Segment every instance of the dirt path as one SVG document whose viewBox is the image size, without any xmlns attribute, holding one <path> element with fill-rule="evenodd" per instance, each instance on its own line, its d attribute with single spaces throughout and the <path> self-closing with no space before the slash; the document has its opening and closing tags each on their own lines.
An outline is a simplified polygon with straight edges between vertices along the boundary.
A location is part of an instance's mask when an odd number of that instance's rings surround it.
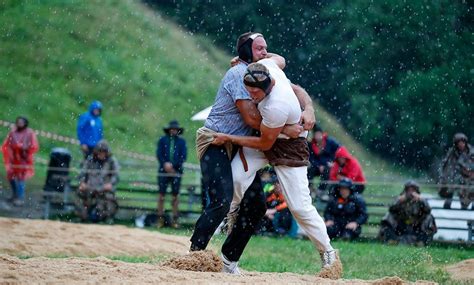
<svg viewBox="0 0 474 285">
<path fill-rule="evenodd" d="M 103 257 L 93 258 L 78 258 L 54 259 L 40 257 L 23 260 L 6 255 L 0 255 L 0 282 L 6 282 L 27 284 L 36 283 L 65 283 L 69 284 L 82 283 L 121 284 L 125 283 L 132 284 L 171 284 L 221 284 L 225 283 L 240 284 L 366 284 L 403 284 L 401 279 L 397 277 L 387 278 L 373 281 L 359 280 L 342 280 L 334 281 L 318 278 L 313 275 L 303 275 L 288 273 L 267 273 L 249 272 L 242 276 L 234 276 L 222 273 L 194 272 L 176 270 L 151 264 L 137 263 L 128 263 L 117 261 L 113 261 Z"/>
<path fill-rule="evenodd" d="M 446 267 L 446 269 L 451 275 L 453 279 L 461 281 L 470 281 L 474 282 L 474 259 L 469 259 L 460 262 L 456 264 Z"/>
<path fill-rule="evenodd" d="M 69 223 L 41 220 L 0 218 L 0 253 L 4 253 L 19 256 L 117 256 L 121 255 L 134 256 L 172 255 L 183 254 L 188 250 L 189 246 L 188 238 L 162 234 L 141 229 L 129 228 L 122 226 L 111 226 Z"/>
<path fill-rule="evenodd" d="M 243 284 L 386 284 L 405 284 L 399 277 L 389 277 L 379 280 L 340 280 L 334 281 L 318 278 L 313 275 L 304 275 L 289 273 L 272 273 L 246 272 L 244 276 L 236 276 L 220 273 L 184 271 L 149 263 L 129 263 L 111 260 L 104 257 L 85 257 L 53 258 L 57 256 L 160 256 L 167 255 L 171 256 L 183 254 L 188 250 L 188 238 L 163 234 L 121 226 L 108 226 L 77 224 L 50 221 L 0 218 L 0 283 L 15 284 L 47 283 L 88 284 L 95 283 L 108 284 L 127 283 L 131 284 L 154 283 L 166 283 L 181 284 L 185 283 L 216 284 L 228 283 Z M 426 282 L 417 282 L 421 284 L 433 284 Z M 24 259 L 17 256 L 32 257 Z"/>
</svg>

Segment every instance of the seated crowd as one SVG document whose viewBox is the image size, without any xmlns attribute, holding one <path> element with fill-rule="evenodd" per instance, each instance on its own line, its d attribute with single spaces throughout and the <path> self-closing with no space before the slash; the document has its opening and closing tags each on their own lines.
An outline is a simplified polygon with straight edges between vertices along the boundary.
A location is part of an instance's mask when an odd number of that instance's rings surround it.
<svg viewBox="0 0 474 285">
<path fill-rule="evenodd" d="M 357 239 L 361 234 L 363 225 L 368 222 L 368 213 L 366 203 L 362 195 L 366 187 L 366 179 L 359 160 L 351 154 L 348 149 L 316 125 L 313 131 L 313 135 L 308 143 L 309 156 L 308 179 L 313 196 L 319 201 L 325 203 L 324 218 L 328 233 L 331 238 L 341 238 L 347 240 Z M 81 165 L 82 169 L 78 177 L 79 183 L 77 194 L 76 213 L 82 221 L 100 222 L 113 220 L 118 208 L 115 190 L 118 180 L 119 166 L 106 141 L 102 139 L 101 128 L 94 138 L 94 143 L 80 141 L 85 158 Z M 413 181 L 408 181 L 400 195 L 380 222 L 379 238 L 386 243 L 400 243 L 425 245 L 432 241 L 437 228 L 428 202 L 422 198 L 419 185 Z M 446 199 L 443 208 L 450 209 L 454 194 L 459 193 L 461 209 L 466 209 L 474 200 L 474 149 L 468 142 L 467 136 L 458 132 L 453 138 L 453 144 L 447 153 L 441 164 L 439 180 L 439 195 Z M 2 150 L 8 179 L 12 187 L 12 197 L 9 201 L 16 206 L 23 206 L 25 180 L 33 175 L 33 155 L 38 149 L 38 143 L 34 132 L 28 128 L 28 119 L 18 116 L 14 129 L 9 133 L 2 146 Z M 177 137 L 183 130 L 176 121 L 172 121 L 169 126 L 164 129 L 166 136 L 161 138 L 157 150 L 157 157 L 160 163 L 159 189 L 160 199 L 158 214 L 154 219 L 161 228 L 164 224 L 162 221 L 164 213 L 164 195 L 169 184 L 173 186 L 173 224 L 177 228 L 178 210 L 178 195 L 183 169 L 182 165 L 186 158 L 186 148 L 184 140 Z M 270 167 L 260 172 L 267 206 L 267 210 L 258 232 L 262 234 L 296 237 L 304 234 L 299 227 L 288 208 L 275 172 Z M 100 120 L 101 104 L 95 102 L 90 108 L 89 120 Z M 93 137 L 88 134 L 91 130 L 84 130 L 78 127 L 78 133 L 84 132 L 83 139 Z M 182 144 L 182 150 L 176 151 L 177 140 Z M 319 186 L 313 186 L 315 177 L 319 177 Z M 203 205 L 206 205 L 206 193 L 203 193 Z M 19 141 L 27 142 L 20 146 Z M 83 124 L 87 126 L 97 124 Z M 474 210 L 474 203 L 470 208 Z"/>
</svg>

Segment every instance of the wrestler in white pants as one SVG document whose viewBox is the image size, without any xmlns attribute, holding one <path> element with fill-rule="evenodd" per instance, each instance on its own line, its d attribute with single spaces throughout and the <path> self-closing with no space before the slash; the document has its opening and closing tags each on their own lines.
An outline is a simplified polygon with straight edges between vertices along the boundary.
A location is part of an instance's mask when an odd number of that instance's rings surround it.
<svg viewBox="0 0 474 285">
<path fill-rule="evenodd" d="M 276 166 L 274 167 L 289 209 L 298 223 L 308 235 L 310 239 L 320 252 L 330 251 L 333 250 L 330 241 L 325 224 L 323 220 L 313 205 L 308 185 L 307 170 L 307 166 L 298 167 Z M 237 210 L 246 191 L 253 181 L 258 170 L 259 170 L 269 163 L 263 152 L 252 148 L 243 147 L 244 154 L 248 165 L 248 171 L 245 172 L 244 167 L 239 155 L 235 156 L 232 162 L 232 170 L 234 185 L 234 192 L 233 199 L 230 210 L 231 213 Z"/>
</svg>

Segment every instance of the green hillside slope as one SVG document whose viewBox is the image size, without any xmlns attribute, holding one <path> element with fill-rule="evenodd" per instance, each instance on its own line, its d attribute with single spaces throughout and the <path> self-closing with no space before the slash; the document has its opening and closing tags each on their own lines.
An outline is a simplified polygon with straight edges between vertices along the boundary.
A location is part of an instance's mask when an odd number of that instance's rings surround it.
<svg viewBox="0 0 474 285">
<path fill-rule="evenodd" d="M 212 103 L 218 83 L 224 72 L 228 56 L 211 47 L 206 41 L 190 36 L 135 1 L 13 1 L 0 7 L 0 75 L 0 119 L 13 121 L 18 114 L 24 114 L 32 120 L 31 127 L 75 137 L 75 126 L 77 117 L 86 110 L 89 103 L 96 98 L 106 105 L 103 113 L 106 137 L 111 141 L 113 146 L 153 154 L 157 137 L 163 133 L 161 128 L 171 119 L 178 118 L 187 128 L 185 135 L 189 141 L 193 141 L 194 131 L 201 123 L 188 121 L 191 115 Z"/>
<path fill-rule="evenodd" d="M 77 117 L 86 110 L 89 103 L 96 98 L 106 105 L 103 113 L 106 136 L 114 148 L 153 155 L 157 138 L 162 135 L 162 127 L 171 119 L 179 119 L 186 129 L 184 134 L 190 145 L 190 162 L 197 162 L 193 149 L 195 131 L 203 122 L 190 122 L 190 117 L 198 111 L 212 104 L 219 81 L 227 67 L 230 56 L 214 48 L 209 40 L 191 35 L 153 12 L 138 1 L 5 1 L 0 4 L 0 81 L 0 120 L 13 121 L 18 114 L 27 115 L 31 120 L 31 127 L 74 137 Z M 368 175 L 395 175 L 393 169 L 358 145 L 336 122 L 327 112 L 317 106 L 317 116 L 323 126 L 360 157 Z M 41 137 L 44 156 L 55 143 Z M 0 134 L 3 138 L 7 130 L 0 126 Z"/>
</svg>

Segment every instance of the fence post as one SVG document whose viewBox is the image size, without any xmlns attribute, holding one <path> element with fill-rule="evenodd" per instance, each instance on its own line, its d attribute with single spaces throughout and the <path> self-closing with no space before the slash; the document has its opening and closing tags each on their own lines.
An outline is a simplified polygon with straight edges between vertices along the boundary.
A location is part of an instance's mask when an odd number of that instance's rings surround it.
<svg viewBox="0 0 474 285">
<path fill-rule="evenodd" d="M 474 220 L 469 220 L 468 222 L 467 220 L 468 230 L 468 241 L 473 241 L 473 234 L 474 228 L 473 230 Z"/>
</svg>

